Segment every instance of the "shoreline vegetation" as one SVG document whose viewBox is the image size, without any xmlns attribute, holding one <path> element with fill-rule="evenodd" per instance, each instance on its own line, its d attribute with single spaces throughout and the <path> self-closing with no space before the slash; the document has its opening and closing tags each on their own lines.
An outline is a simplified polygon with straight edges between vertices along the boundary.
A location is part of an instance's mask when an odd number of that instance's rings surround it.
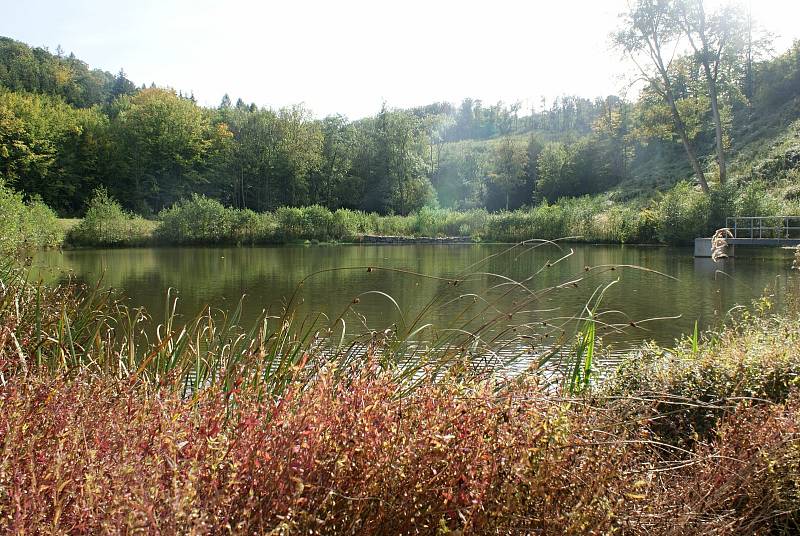
<svg viewBox="0 0 800 536">
<path fill-rule="evenodd" d="M 394 242 L 380 237 L 397 237 L 397 243 L 419 238 L 426 242 L 483 242 L 516 243 L 531 239 L 555 240 L 567 237 L 574 241 L 596 243 L 667 244 L 690 244 L 695 237 L 708 236 L 723 225 L 727 215 L 777 216 L 797 212 L 797 207 L 773 200 L 762 183 L 751 183 L 741 191 L 731 187 L 718 187 L 706 195 L 684 182 L 646 205 L 612 203 L 600 196 L 565 199 L 527 209 L 494 213 L 481 209 L 466 211 L 426 208 L 406 216 L 378 214 L 346 209 L 330 210 L 321 206 L 283 207 L 271 212 L 259 213 L 249 210 L 226 207 L 216 200 L 196 194 L 160 212 L 155 220 L 149 220 L 127 211 L 103 189 L 96 190 L 82 219 L 59 220 L 53 211 L 37 199 L 26 203 L 20 194 L 0 183 L 0 211 L 7 216 L 0 224 L 3 234 L 0 249 L 7 252 L 23 249 L 54 247 L 124 247 L 170 245 L 245 245 L 330 242 Z"/>
<path fill-rule="evenodd" d="M 587 304 L 586 325 L 576 333 L 563 381 L 552 383 L 537 365 L 507 377 L 501 367 L 477 366 L 454 337 L 433 345 L 422 361 L 410 363 L 399 358 L 416 331 L 364 335 L 361 346 L 323 353 L 340 335 L 293 317 L 290 310 L 241 328 L 238 310 L 202 313 L 190 320 L 168 312 L 163 320 L 129 307 L 113 292 L 67 283 L 52 288 L 31 282 L 11 261 L 0 272 L 0 530 L 12 533 L 30 532 L 46 526 L 57 532 L 141 531 L 171 533 L 204 532 L 342 534 L 489 534 L 523 530 L 556 534 L 610 533 L 643 534 L 793 534 L 800 528 L 800 320 L 795 307 L 783 316 L 766 316 L 766 301 L 719 330 L 686 337 L 673 348 L 644 345 L 603 378 L 592 372 L 594 306 Z"/>
</svg>

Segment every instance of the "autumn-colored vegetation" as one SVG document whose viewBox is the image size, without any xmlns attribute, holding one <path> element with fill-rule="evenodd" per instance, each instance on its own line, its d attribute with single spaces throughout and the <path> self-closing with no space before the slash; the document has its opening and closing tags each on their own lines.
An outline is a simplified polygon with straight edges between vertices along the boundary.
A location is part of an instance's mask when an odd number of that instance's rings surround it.
<svg viewBox="0 0 800 536">
<path fill-rule="evenodd" d="M 204 314 L 182 326 L 169 316 L 149 338 L 135 326 L 149 322 L 145 312 L 127 309 L 113 294 L 68 284 L 52 289 L 27 283 L 13 267 L 3 269 L 0 298 L 0 530 L 11 533 L 141 533 L 410 534 L 793 534 L 800 528 L 800 321 L 795 318 L 744 317 L 736 327 L 670 349 L 646 347 L 616 372 L 576 394 L 549 383 L 534 368 L 508 379 L 442 354 L 447 363 L 402 364 L 393 358 L 393 343 L 372 336 L 362 352 L 329 356 L 316 338 L 287 317 L 266 319 L 250 332 L 237 327 L 237 311 L 222 318 Z"/>
</svg>

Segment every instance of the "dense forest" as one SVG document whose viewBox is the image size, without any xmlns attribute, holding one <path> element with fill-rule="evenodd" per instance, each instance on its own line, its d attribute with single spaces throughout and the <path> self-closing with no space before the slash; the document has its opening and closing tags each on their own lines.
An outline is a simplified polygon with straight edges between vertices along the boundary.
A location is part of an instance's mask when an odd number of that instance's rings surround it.
<svg viewBox="0 0 800 536">
<path fill-rule="evenodd" d="M 411 109 L 395 109 L 386 105 L 374 116 L 352 121 L 338 114 L 320 119 L 300 105 L 274 110 L 225 96 L 216 108 L 200 107 L 192 96 L 167 88 L 134 84 L 121 69 L 116 75 L 90 67 L 72 54 L 32 47 L 9 38 L 0 38 L 0 180 L 30 198 L 40 198 L 62 216 L 82 215 L 95 188 L 103 187 L 127 209 L 149 217 L 198 192 L 233 207 L 267 211 L 283 206 L 321 205 L 330 209 L 349 208 L 384 214 L 409 214 L 425 207 L 511 209 L 612 190 L 626 200 L 689 178 L 704 191 L 726 181 L 728 165 L 743 141 L 753 138 L 753 127 L 777 116 L 784 125 L 800 116 L 800 42 L 779 55 L 770 54 L 769 41 L 754 32 L 746 14 L 727 7 L 716 13 L 704 13 L 701 2 L 661 2 L 641 0 L 625 15 L 613 40 L 621 56 L 628 56 L 644 83 L 634 100 L 615 95 L 592 99 L 566 95 L 524 111 L 519 103 L 490 105 L 470 98 L 458 104 L 436 103 Z M 686 53 L 675 58 L 662 58 L 657 52 L 680 40 Z"/>
</svg>

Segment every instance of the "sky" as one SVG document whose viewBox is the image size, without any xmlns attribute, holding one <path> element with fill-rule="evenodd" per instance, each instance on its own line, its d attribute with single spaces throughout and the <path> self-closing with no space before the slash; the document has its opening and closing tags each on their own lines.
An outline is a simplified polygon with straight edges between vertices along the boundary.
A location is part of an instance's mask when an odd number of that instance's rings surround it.
<svg viewBox="0 0 800 536">
<path fill-rule="evenodd" d="M 0 0 L 0 34 L 54 51 L 58 45 L 94 67 L 117 73 L 121 67 L 135 84 L 155 84 L 194 94 L 200 104 L 216 107 L 224 94 L 273 109 L 301 102 L 318 117 L 339 112 L 354 120 L 377 112 L 385 101 L 389 107 L 410 107 L 440 101 L 459 102 L 466 97 L 479 98 L 486 103 L 523 101 L 525 109 L 564 94 L 592 97 L 625 92 L 631 67 L 609 46 L 608 38 L 628 0 L 483 0 L 365 0 L 137 0 Z M 764 28 L 776 34 L 775 49 L 783 52 L 800 34 L 800 0 L 743 0 Z"/>
</svg>

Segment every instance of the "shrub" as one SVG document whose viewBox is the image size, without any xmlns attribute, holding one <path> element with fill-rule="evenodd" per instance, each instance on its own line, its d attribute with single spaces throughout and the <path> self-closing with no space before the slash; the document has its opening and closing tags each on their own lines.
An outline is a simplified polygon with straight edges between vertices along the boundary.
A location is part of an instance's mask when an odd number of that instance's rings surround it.
<svg viewBox="0 0 800 536">
<path fill-rule="evenodd" d="M 24 220 L 23 230 L 26 237 L 39 247 L 54 247 L 59 245 L 63 242 L 64 236 L 63 230 L 54 211 L 47 206 L 41 199 L 36 198 L 27 203 L 27 216 Z"/>
<path fill-rule="evenodd" d="M 162 210 L 159 216 L 160 224 L 155 235 L 160 242 L 174 244 L 251 244 L 271 242 L 275 240 L 275 232 L 277 225 L 272 214 L 268 213 L 260 214 L 248 209 L 238 209 L 225 207 L 219 201 L 195 194 L 189 199 L 180 201 L 169 208 Z"/>
<path fill-rule="evenodd" d="M 302 209 L 290 207 L 282 207 L 276 210 L 274 214 L 277 226 L 277 233 L 279 238 L 284 241 L 298 240 L 304 238 L 305 234 L 305 229 L 303 213 Z"/>
<path fill-rule="evenodd" d="M 704 236 L 711 236 L 716 230 L 726 226 L 726 218 L 739 214 L 737 207 L 737 197 L 739 197 L 739 186 L 731 181 L 724 185 L 716 185 L 710 191 L 708 195 L 707 222 L 702 234 L 699 234 L 695 237 Z"/>
<path fill-rule="evenodd" d="M 380 235 L 393 236 L 416 236 L 413 217 L 394 215 L 381 216 L 374 214 L 372 218 L 374 226 L 375 232 Z"/>
<path fill-rule="evenodd" d="M 177 202 L 172 207 L 162 210 L 157 217 L 161 222 L 156 234 L 158 240 L 170 243 L 184 244 L 201 243 L 222 243 L 231 241 L 233 232 L 233 212 L 222 205 L 219 201 L 194 193 L 190 199 Z"/>
<path fill-rule="evenodd" d="M 334 227 L 335 219 L 333 213 L 328 209 L 319 205 L 311 205 L 301 209 L 303 230 L 301 238 L 308 239 L 315 239 L 321 241 L 339 240 L 341 237 L 334 232 Z"/>
<path fill-rule="evenodd" d="M 0 253 L 13 253 L 26 248 L 55 247 L 61 243 L 64 235 L 55 213 L 38 198 L 25 203 L 21 194 L 16 192 L 0 181 Z"/>
<path fill-rule="evenodd" d="M 237 210 L 232 208 L 231 220 L 232 224 L 231 242 L 237 244 L 250 244 L 250 245 L 276 242 L 275 237 L 277 226 L 273 213 L 264 213 L 260 214 L 248 209 Z"/>
<path fill-rule="evenodd" d="M 743 399 L 754 401 L 784 403 L 793 389 L 800 385 L 800 336 L 796 329 L 796 321 L 779 318 L 748 317 L 741 320 L 737 330 L 725 330 L 721 336 L 713 336 L 696 351 L 689 340 L 685 340 L 676 349 L 670 350 L 658 347 L 645 347 L 642 352 L 622 363 L 604 386 L 612 396 L 631 396 L 638 400 L 653 400 L 653 410 L 662 416 L 654 420 L 654 429 L 663 441 L 685 444 L 701 438 L 708 438 L 715 428 L 718 419 L 732 408 L 726 406 L 725 401 Z"/>
<path fill-rule="evenodd" d="M 454 236 L 470 236 L 474 238 L 482 238 L 486 233 L 486 228 L 488 220 L 488 214 L 486 210 L 482 209 L 472 209 L 464 212 L 450 212 L 447 219 L 447 226 L 446 234 Z"/>
<path fill-rule="evenodd" d="M 442 221 L 436 216 L 440 216 L 437 211 L 428 207 L 424 207 L 416 213 L 414 222 L 415 234 L 419 236 L 435 236 L 441 232 L 438 224 Z"/>
<path fill-rule="evenodd" d="M 124 211 L 119 203 L 109 195 L 104 188 L 98 188 L 94 193 L 90 201 L 84 218 L 69 231 L 67 239 L 71 244 L 85 246 L 101 246 L 105 247 L 142 245 L 151 238 L 155 225 L 151 222 L 143 218 Z"/>
<path fill-rule="evenodd" d="M 643 216 L 642 212 L 627 206 L 614 206 L 607 210 L 597 215 L 594 220 L 594 235 L 597 240 L 604 242 L 637 243 L 641 241 L 641 235 L 645 233 L 640 227 Z"/>
<path fill-rule="evenodd" d="M 743 216 L 776 216 L 781 215 L 782 209 L 780 202 L 771 195 L 768 191 L 765 183 L 761 181 L 753 181 L 741 186 L 740 187 L 740 192 L 735 202 L 735 209 L 737 214 Z"/>
<path fill-rule="evenodd" d="M 683 534 L 737 535 L 744 534 L 797 534 L 800 529 L 800 449 L 797 442 L 800 437 L 800 401 L 796 393 L 786 404 L 750 406 L 742 402 L 731 415 L 723 419 L 715 431 L 713 440 L 697 448 L 687 470 L 670 472 L 650 493 L 651 509 L 660 512 L 670 512 L 670 530 L 662 533 Z"/>
<path fill-rule="evenodd" d="M 655 211 L 658 221 L 658 239 L 669 244 L 680 244 L 691 243 L 695 238 L 706 235 L 708 230 L 709 199 L 705 194 L 696 190 L 688 183 L 684 181 L 665 193 L 655 206 Z"/>
<path fill-rule="evenodd" d="M 366 233 L 369 228 L 369 220 L 363 212 L 346 209 L 337 209 L 333 215 L 332 234 L 340 240 L 353 240 L 357 235 Z"/>
</svg>

